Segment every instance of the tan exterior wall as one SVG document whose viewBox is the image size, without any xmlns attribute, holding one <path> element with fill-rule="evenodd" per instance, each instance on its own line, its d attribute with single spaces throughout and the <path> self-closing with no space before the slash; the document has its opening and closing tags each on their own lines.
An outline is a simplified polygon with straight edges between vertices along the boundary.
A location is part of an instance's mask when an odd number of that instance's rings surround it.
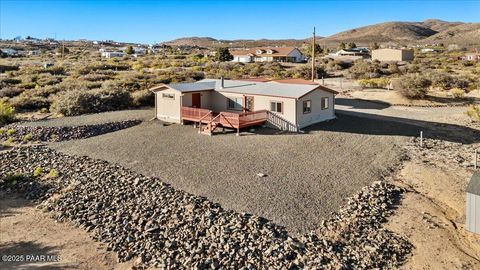
<svg viewBox="0 0 480 270">
<path fill-rule="evenodd" d="M 161 120 L 169 122 L 179 123 L 181 122 L 180 118 L 181 108 L 180 103 L 181 105 L 181 93 L 175 90 L 171 89 L 165 89 L 167 90 L 160 91 L 155 93 L 156 105 L 156 117 Z M 174 94 L 174 99 L 164 98 L 162 94 Z"/>
<path fill-rule="evenodd" d="M 193 92 L 183 93 L 182 100 L 182 106 L 184 106 L 188 107 L 192 106 L 192 94 L 195 93 L 200 93 L 201 97 L 200 99 L 201 103 L 201 108 L 212 109 L 211 106 L 212 102 L 211 98 L 212 98 L 213 91 L 202 91 L 200 92 Z"/>
<path fill-rule="evenodd" d="M 300 129 L 312 124 L 331 119 L 335 118 L 334 107 L 334 94 L 326 91 L 317 90 L 308 94 L 301 98 L 297 102 L 297 124 Z M 303 111 L 303 101 L 311 100 L 311 112 L 304 114 Z M 328 98 L 328 108 L 322 110 L 321 105 L 321 101 L 324 97 Z"/>
<path fill-rule="evenodd" d="M 376 50 L 372 50 L 372 60 L 385 61 L 410 61 L 414 59 L 414 51 L 412 50 L 398 49 L 380 49 Z"/>
</svg>

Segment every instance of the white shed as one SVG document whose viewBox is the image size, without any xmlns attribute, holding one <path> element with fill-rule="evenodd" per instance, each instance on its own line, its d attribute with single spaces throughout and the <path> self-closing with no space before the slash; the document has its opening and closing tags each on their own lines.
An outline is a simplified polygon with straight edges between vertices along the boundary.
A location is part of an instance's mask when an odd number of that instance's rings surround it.
<svg viewBox="0 0 480 270">
<path fill-rule="evenodd" d="M 476 233 L 480 233 L 480 173 L 475 171 L 466 189 L 467 196 L 466 223 L 466 230 Z"/>
</svg>

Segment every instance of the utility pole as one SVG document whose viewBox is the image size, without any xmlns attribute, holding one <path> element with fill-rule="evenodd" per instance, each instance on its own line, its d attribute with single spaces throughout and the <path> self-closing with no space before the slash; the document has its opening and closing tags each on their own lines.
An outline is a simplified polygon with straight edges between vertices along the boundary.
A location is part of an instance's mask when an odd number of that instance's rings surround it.
<svg viewBox="0 0 480 270">
<path fill-rule="evenodd" d="M 314 81 L 316 76 L 315 75 L 315 26 L 313 29 L 312 50 L 312 82 Z"/>
<path fill-rule="evenodd" d="M 65 49 L 65 41 L 63 41 L 62 44 L 62 59 L 64 59 Z"/>
</svg>

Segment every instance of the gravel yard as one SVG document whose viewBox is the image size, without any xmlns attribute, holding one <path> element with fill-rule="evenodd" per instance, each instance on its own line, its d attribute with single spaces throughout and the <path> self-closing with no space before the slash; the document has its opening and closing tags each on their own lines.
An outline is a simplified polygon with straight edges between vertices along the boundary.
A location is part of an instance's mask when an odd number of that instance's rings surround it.
<svg viewBox="0 0 480 270">
<path fill-rule="evenodd" d="M 342 205 L 345 199 L 358 191 L 362 187 L 378 179 L 399 161 L 402 155 L 401 148 L 408 136 L 395 136 L 395 124 L 379 124 L 377 129 L 385 128 L 392 134 L 360 134 L 335 131 L 347 126 L 353 130 L 363 126 L 362 118 L 343 117 L 338 120 L 328 124 L 309 134 L 259 135 L 246 134 L 237 138 L 234 134 L 219 135 L 210 137 L 199 135 L 192 126 L 171 125 L 163 127 L 159 121 L 149 122 L 127 129 L 87 139 L 50 144 L 53 148 L 69 154 L 85 155 L 117 163 L 149 176 L 156 176 L 176 188 L 200 196 L 204 196 L 228 209 L 250 213 L 268 218 L 278 224 L 285 226 L 290 233 L 304 233 L 317 228 L 323 219 Z M 258 173 L 266 174 L 266 177 L 258 177 Z"/>
<path fill-rule="evenodd" d="M 140 120 L 145 121 L 151 119 L 154 115 L 154 108 L 144 108 L 146 109 L 131 110 L 115 111 L 93 114 L 77 116 L 69 117 L 64 117 L 45 120 L 38 121 L 24 122 L 20 122 L 19 125 L 26 126 L 48 126 L 52 127 L 67 126 L 73 126 L 86 125 L 101 124 L 111 122 L 116 122 L 126 120 Z"/>
</svg>

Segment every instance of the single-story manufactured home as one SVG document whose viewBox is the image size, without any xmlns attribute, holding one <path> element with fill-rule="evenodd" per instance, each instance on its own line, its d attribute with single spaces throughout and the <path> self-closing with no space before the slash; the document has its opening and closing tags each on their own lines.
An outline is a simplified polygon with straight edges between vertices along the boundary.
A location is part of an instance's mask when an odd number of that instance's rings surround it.
<svg viewBox="0 0 480 270">
<path fill-rule="evenodd" d="M 230 50 L 230 52 L 233 56 L 232 62 L 250 63 L 253 62 L 291 62 L 296 63 L 303 62 L 307 59 L 298 48 L 294 47 L 259 47 L 257 48 L 246 49 L 240 50 Z"/>
<path fill-rule="evenodd" d="M 206 126 L 202 133 L 210 134 L 218 126 L 237 129 L 237 135 L 240 129 L 257 125 L 265 125 L 282 130 L 297 131 L 310 125 L 335 118 L 334 105 L 335 91 L 315 83 L 305 81 L 301 83 L 297 80 L 286 80 L 262 82 L 257 81 L 227 80 L 221 79 L 205 79 L 194 83 L 164 84 L 151 88 L 155 95 L 155 110 L 156 118 L 167 122 L 182 123 L 189 121 L 200 124 L 200 130 L 203 122 Z"/>
</svg>

